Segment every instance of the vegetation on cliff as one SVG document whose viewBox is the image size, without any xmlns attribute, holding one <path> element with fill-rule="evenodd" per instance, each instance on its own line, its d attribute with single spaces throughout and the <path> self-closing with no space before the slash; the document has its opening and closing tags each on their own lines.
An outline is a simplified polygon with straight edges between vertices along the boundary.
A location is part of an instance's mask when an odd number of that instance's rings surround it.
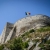
<svg viewBox="0 0 50 50">
<path fill-rule="evenodd" d="M 24 42 L 23 43 L 22 38 L 18 38 L 16 39 L 17 38 L 14 39 L 10 41 L 9 40 L 7 44 L 5 44 L 6 47 L 12 50 L 24 50 L 25 47 L 26 49 L 29 45 L 28 46 L 28 42 Z"/>
<path fill-rule="evenodd" d="M 36 42 L 34 43 L 41 42 L 39 45 L 40 48 L 44 50 L 45 50 L 49 48 L 50 50 L 50 40 L 47 40 L 46 37 L 50 35 L 50 27 L 48 26 L 46 27 L 41 28 L 39 29 L 35 29 L 37 30 L 32 29 L 26 32 L 24 32 L 24 34 L 17 38 L 15 38 L 11 40 L 10 40 L 6 43 L 2 45 L 0 45 L 0 50 L 1 50 L 5 49 L 3 48 L 6 47 L 11 50 L 23 50 L 29 47 L 28 41 L 29 42 L 31 39 L 33 43 Z M 42 35 L 41 36 L 41 34 L 42 34 Z M 37 37 L 38 37 L 38 38 L 37 39 Z M 28 38 L 28 39 L 27 40 L 27 38 Z M 45 38 L 45 39 L 44 40 L 44 38 Z"/>
<path fill-rule="evenodd" d="M 38 32 L 43 32 L 50 31 L 50 26 L 46 26 L 48 27 L 43 27 L 39 29 L 35 30 Z"/>
<path fill-rule="evenodd" d="M 39 47 L 41 47 L 41 49 L 46 50 L 50 50 L 50 40 L 45 41 L 47 42 L 43 42 L 39 44 Z"/>
<path fill-rule="evenodd" d="M 3 50 L 4 49 L 4 45 L 0 45 L 0 50 Z"/>
</svg>

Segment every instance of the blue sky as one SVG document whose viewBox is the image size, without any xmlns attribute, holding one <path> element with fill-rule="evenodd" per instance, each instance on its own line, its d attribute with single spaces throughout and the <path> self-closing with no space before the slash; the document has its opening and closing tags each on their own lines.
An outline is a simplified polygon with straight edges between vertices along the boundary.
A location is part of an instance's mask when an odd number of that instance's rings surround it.
<svg viewBox="0 0 50 50">
<path fill-rule="evenodd" d="M 43 14 L 49 16 L 50 16 L 50 0 L 0 0 L 0 34 L 1 34 L 3 29 L 6 24 L 6 22 L 14 23 L 18 20 L 22 18 L 26 17 L 25 12 L 30 12 L 32 14 L 30 15 Z"/>
</svg>

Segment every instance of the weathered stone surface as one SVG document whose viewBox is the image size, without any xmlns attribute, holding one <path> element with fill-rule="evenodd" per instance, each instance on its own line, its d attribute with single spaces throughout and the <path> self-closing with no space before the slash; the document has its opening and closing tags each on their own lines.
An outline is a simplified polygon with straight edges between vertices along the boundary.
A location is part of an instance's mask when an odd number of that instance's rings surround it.
<svg viewBox="0 0 50 50">
<path fill-rule="evenodd" d="M 14 26 L 18 27 L 16 28 L 17 30 L 18 35 L 21 35 L 19 34 L 29 30 L 30 29 L 35 28 L 33 29 L 39 28 L 45 26 L 50 25 L 50 18 L 44 15 L 34 15 L 36 16 L 27 17 L 20 20 L 15 23 Z M 22 31 L 21 32 L 21 30 L 22 30 Z"/>
<path fill-rule="evenodd" d="M 7 22 L 6 26 L 5 26 L 3 31 L 1 35 L 0 43 L 4 43 L 7 38 L 7 37 L 9 34 L 9 33 L 13 28 L 13 24 L 12 24 L 8 22 Z"/>
<path fill-rule="evenodd" d="M 21 35 L 25 32 L 29 30 L 30 29 L 37 29 L 41 27 L 43 27 L 49 25 L 50 25 L 50 17 L 49 17 L 45 15 L 36 15 L 34 16 L 26 17 L 22 19 L 17 21 L 15 24 L 7 23 L 7 24 L 4 29 L 1 35 L 1 41 L 0 39 L 1 43 L 4 43 L 13 38 L 17 36 L 17 37 Z"/>
</svg>

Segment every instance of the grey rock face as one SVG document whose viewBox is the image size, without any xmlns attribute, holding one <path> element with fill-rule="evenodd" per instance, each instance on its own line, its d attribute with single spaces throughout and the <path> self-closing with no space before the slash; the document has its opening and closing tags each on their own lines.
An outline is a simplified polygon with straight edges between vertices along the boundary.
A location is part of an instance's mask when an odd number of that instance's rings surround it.
<svg viewBox="0 0 50 50">
<path fill-rule="evenodd" d="M 11 39 L 15 37 L 17 37 L 21 35 L 25 32 L 31 29 L 37 29 L 41 27 L 43 27 L 49 25 L 50 25 L 50 17 L 49 17 L 45 15 L 36 15 L 34 16 L 26 17 L 20 20 L 19 20 L 14 24 L 9 24 L 11 25 L 8 24 L 5 28 L 1 36 L 1 40 L 2 38 L 1 42 L 4 43 Z M 9 28 L 9 27 L 11 27 L 10 31 Z"/>
</svg>

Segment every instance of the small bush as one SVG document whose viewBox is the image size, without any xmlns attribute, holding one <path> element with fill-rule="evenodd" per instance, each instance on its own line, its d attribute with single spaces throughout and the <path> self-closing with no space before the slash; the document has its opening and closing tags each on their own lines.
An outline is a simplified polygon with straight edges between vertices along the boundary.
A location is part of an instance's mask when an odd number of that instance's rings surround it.
<svg viewBox="0 0 50 50">
<path fill-rule="evenodd" d="M 26 32 L 21 36 L 23 37 L 28 35 L 29 33 L 30 32 Z"/>
<path fill-rule="evenodd" d="M 37 32 L 41 32 L 50 31 L 50 27 L 44 27 L 36 30 Z"/>
<path fill-rule="evenodd" d="M 34 29 L 32 29 L 28 31 L 23 34 L 22 37 L 27 36 L 31 33 L 34 32 Z"/>
<path fill-rule="evenodd" d="M 39 47 L 44 48 L 44 46 L 41 42 L 41 44 L 39 44 Z"/>
<path fill-rule="evenodd" d="M 32 29 L 28 32 L 31 33 L 35 31 L 36 30 Z"/>
<path fill-rule="evenodd" d="M 36 42 L 40 42 L 39 41 L 38 39 L 36 39 L 32 41 Z"/>
<path fill-rule="evenodd" d="M 0 50 L 3 50 L 4 49 L 4 45 L 1 45 L 0 48 Z"/>
<path fill-rule="evenodd" d="M 25 42 L 25 46 L 23 47 L 28 48 L 29 44 L 28 46 L 28 42 Z"/>
<path fill-rule="evenodd" d="M 24 42 L 23 43 L 22 38 L 17 38 L 16 40 L 16 37 L 13 41 L 12 39 L 10 44 L 9 42 L 6 47 L 7 47 L 12 50 L 25 50 L 23 49 L 28 47 L 28 42 Z"/>
<path fill-rule="evenodd" d="M 48 40 L 47 39 L 46 44 L 50 44 L 50 40 Z"/>
</svg>

